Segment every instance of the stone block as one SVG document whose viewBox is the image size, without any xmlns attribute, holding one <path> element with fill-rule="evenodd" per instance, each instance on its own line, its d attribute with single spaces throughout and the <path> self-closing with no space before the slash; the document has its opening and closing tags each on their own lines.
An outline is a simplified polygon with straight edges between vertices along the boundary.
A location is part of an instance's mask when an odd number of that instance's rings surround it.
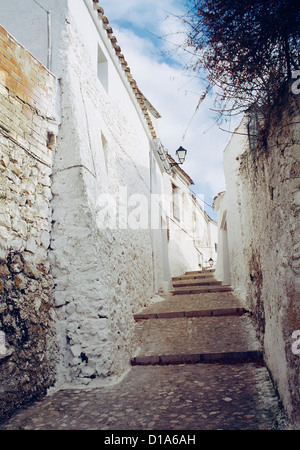
<svg viewBox="0 0 300 450">
<path fill-rule="evenodd" d="M 0 241 L 2 241 L 3 239 L 4 242 L 8 240 L 9 238 L 9 233 L 7 228 L 2 226 L 0 226 Z"/>
<path fill-rule="evenodd" d="M 36 238 L 30 237 L 27 242 L 26 247 L 26 251 L 27 251 L 31 253 L 35 253 L 37 250 L 37 244 L 35 239 Z"/>
<path fill-rule="evenodd" d="M 56 307 L 60 307 L 65 305 L 67 304 L 66 295 L 65 293 L 60 291 L 56 291 L 54 295 L 55 295 L 55 305 Z"/>
<path fill-rule="evenodd" d="M 5 265 L 0 265 L 0 275 L 1 277 L 5 277 L 10 275 L 10 272 L 7 266 Z"/>
<path fill-rule="evenodd" d="M 82 349 L 81 345 L 77 344 L 76 345 L 70 346 L 70 350 L 73 356 L 75 357 L 79 357 L 82 351 Z"/>
<path fill-rule="evenodd" d="M 136 365 L 155 365 L 159 364 L 160 360 L 159 356 L 136 356 L 138 357 L 134 357 L 131 362 L 133 366 Z"/>
<path fill-rule="evenodd" d="M 11 229 L 11 221 L 10 214 L 4 212 L 0 212 L 0 227 L 5 227 L 9 229 L 10 227 Z"/>
<path fill-rule="evenodd" d="M 10 161 L 8 156 L 6 155 L 4 155 L 0 157 L 0 163 L 3 167 L 8 168 L 10 165 Z"/>
<path fill-rule="evenodd" d="M 90 377 L 92 376 L 96 373 L 96 369 L 90 366 L 86 366 L 82 368 L 82 375 L 86 377 Z"/>
<path fill-rule="evenodd" d="M 48 249 L 50 244 L 50 233 L 46 231 L 42 231 L 40 235 L 40 240 L 41 244 L 44 248 Z"/>
<path fill-rule="evenodd" d="M 32 181 L 28 180 L 23 180 L 21 186 L 21 188 L 24 194 L 32 194 L 34 193 L 36 189 L 35 185 Z"/>
<path fill-rule="evenodd" d="M 19 274 L 19 273 L 23 272 L 24 268 L 24 264 L 22 258 L 19 254 L 16 254 L 11 256 L 11 260 L 9 266 L 11 272 L 15 274 Z"/>
</svg>

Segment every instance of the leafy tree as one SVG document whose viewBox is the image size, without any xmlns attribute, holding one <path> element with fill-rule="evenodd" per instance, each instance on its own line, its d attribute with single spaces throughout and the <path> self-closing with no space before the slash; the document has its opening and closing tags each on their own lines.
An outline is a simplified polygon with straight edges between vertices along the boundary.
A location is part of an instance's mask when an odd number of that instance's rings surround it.
<svg viewBox="0 0 300 450">
<path fill-rule="evenodd" d="M 183 18 L 188 27 L 188 33 L 184 48 L 195 55 L 190 67 L 199 75 L 203 69 L 211 86 L 215 86 L 218 91 L 218 106 L 223 114 L 232 114 L 244 111 L 255 104 L 261 112 L 267 113 L 275 99 L 282 85 L 291 78 L 293 71 L 300 68 L 299 46 L 300 4 L 298 0 L 197 0 L 187 0 L 187 12 Z"/>
</svg>

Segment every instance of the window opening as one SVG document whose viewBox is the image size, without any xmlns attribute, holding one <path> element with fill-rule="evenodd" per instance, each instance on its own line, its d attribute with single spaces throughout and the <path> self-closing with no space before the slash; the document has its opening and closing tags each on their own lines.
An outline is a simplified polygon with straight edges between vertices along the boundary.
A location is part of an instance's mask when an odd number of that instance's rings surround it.
<svg viewBox="0 0 300 450">
<path fill-rule="evenodd" d="M 179 221 L 180 221 L 180 214 L 179 195 L 179 188 L 174 185 L 172 185 L 173 197 L 173 217 Z"/>
</svg>

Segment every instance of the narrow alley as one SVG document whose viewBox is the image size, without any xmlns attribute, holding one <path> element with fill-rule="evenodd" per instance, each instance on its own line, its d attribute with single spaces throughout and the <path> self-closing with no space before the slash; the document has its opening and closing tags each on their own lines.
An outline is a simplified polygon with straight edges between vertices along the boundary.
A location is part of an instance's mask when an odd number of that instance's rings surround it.
<svg viewBox="0 0 300 450">
<path fill-rule="evenodd" d="M 229 286 L 222 286 L 215 279 L 212 271 L 188 273 L 181 277 L 173 278 L 173 292 L 163 301 L 155 304 L 136 315 L 136 337 L 139 347 L 131 362 L 131 368 L 126 375 L 118 384 L 94 389 L 64 389 L 51 393 L 45 398 L 16 412 L 9 421 L 0 426 L 1 430 L 218 430 L 266 430 L 287 428 L 287 424 L 271 382 L 267 369 L 264 365 L 261 347 L 256 339 L 250 316 L 242 307 Z"/>
</svg>

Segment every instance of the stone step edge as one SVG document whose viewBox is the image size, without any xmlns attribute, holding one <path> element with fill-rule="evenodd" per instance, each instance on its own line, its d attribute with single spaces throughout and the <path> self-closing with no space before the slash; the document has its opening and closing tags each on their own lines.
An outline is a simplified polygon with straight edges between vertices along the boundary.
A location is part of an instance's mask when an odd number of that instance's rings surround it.
<svg viewBox="0 0 300 450">
<path fill-rule="evenodd" d="M 177 288 L 171 292 L 173 296 L 174 295 L 194 294 L 203 293 L 209 293 L 228 292 L 232 292 L 234 291 L 232 287 L 228 286 L 221 286 L 207 287 L 203 286 L 203 288 L 199 288 L 199 287 L 193 289 L 189 288 L 183 289 L 185 288 Z"/>
<path fill-rule="evenodd" d="M 162 355 L 138 356 L 131 359 L 131 366 L 162 365 L 197 364 L 209 363 L 212 364 L 232 364 L 256 362 L 262 364 L 264 363 L 263 351 L 259 350 L 253 350 L 251 351 L 229 352 L 210 353 L 192 354 Z"/>
<path fill-rule="evenodd" d="M 180 280 L 203 280 L 207 279 L 216 280 L 216 277 L 213 275 L 215 274 L 208 274 L 204 275 L 184 275 L 171 277 L 173 281 Z"/>
<path fill-rule="evenodd" d="M 177 282 L 201 282 L 220 281 L 215 278 L 216 277 L 208 276 L 204 277 L 188 276 L 184 276 L 182 277 L 175 277 L 171 279 L 172 283 Z"/>
<path fill-rule="evenodd" d="M 199 275 L 210 274 L 215 273 L 215 269 L 206 269 L 208 270 L 193 271 L 189 271 L 185 272 L 184 276 L 185 275 Z"/>
<path fill-rule="evenodd" d="M 220 281 L 215 280 L 207 281 L 197 281 L 199 280 L 183 281 L 181 279 L 181 282 L 177 281 L 173 281 L 172 284 L 174 288 L 179 287 L 192 287 L 205 286 L 203 287 L 210 286 L 222 286 L 222 282 Z"/>
<path fill-rule="evenodd" d="M 249 312 L 246 309 L 238 307 L 233 308 L 220 308 L 204 310 L 179 311 L 170 312 L 150 313 L 144 313 L 134 314 L 134 321 L 153 319 L 179 318 L 205 317 L 228 316 L 240 316 Z"/>
</svg>

